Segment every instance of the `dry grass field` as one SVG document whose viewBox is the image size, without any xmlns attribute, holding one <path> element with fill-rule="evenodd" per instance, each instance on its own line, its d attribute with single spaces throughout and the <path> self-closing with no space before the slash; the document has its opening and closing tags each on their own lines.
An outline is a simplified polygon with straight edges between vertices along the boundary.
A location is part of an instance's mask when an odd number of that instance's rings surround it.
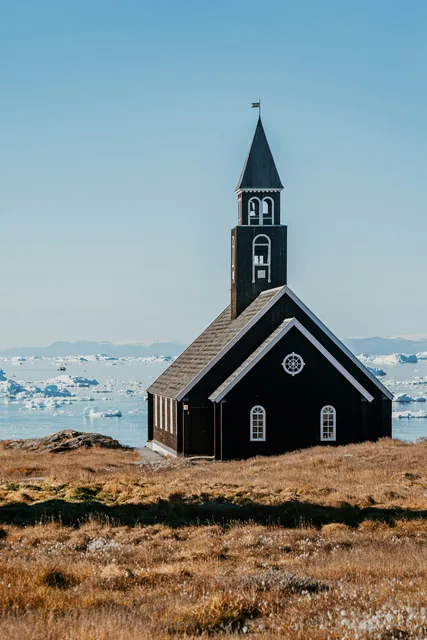
<svg viewBox="0 0 427 640">
<path fill-rule="evenodd" d="M 385 440 L 374 444 L 316 448 L 279 457 L 227 463 L 192 463 L 181 460 L 139 466 L 137 452 L 94 449 L 63 454 L 36 454 L 0 449 L 0 638 L 58 640 L 229 637 L 240 635 L 302 639 L 351 638 L 427 638 L 427 443 L 411 444 Z"/>
</svg>

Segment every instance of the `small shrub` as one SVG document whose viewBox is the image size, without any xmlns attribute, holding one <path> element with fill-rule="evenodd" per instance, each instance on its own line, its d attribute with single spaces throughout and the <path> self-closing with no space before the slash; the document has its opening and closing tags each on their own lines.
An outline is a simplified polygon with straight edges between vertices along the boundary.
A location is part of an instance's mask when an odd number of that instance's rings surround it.
<svg viewBox="0 0 427 640">
<path fill-rule="evenodd" d="M 99 489 L 92 487 L 88 487 L 82 486 L 84 487 L 76 487 L 70 492 L 69 497 L 72 499 L 83 501 L 90 501 L 94 499 L 97 495 Z"/>
<path fill-rule="evenodd" d="M 208 601 L 185 612 L 180 619 L 173 627 L 170 632 L 174 633 L 178 632 L 182 633 L 199 635 L 206 634 L 210 635 L 220 632 L 238 632 L 242 630 L 247 620 L 255 618 L 259 616 L 263 613 L 259 604 L 253 600 L 242 596 L 230 596 L 222 594 L 213 597 Z"/>
<path fill-rule="evenodd" d="M 45 585 L 52 588 L 65 589 L 74 586 L 79 582 L 73 575 L 69 574 L 57 569 L 47 569 L 42 574 L 40 582 Z"/>
<path fill-rule="evenodd" d="M 301 593 L 303 592 L 316 593 L 320 591 L 325 591 L 329 589 L 329 585 L 325 582 L 315 579 L 297 575 L 285 571 L 270 569 L 264 572 L 242 576 L 241 583 L 241 587 L 254 587 L 259 591 L 269 591 L 274 589 L 279 591 L 293 593 Z"/>
</svg>

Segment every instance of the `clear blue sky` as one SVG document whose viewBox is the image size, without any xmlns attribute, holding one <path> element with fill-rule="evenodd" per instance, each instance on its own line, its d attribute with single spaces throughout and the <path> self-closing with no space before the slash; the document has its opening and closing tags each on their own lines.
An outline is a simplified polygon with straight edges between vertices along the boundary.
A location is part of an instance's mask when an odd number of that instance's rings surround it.
<svg viewBox="0 0 427 640">
<path fill-rule="evenodd" d="M 0 0 L 0 329 L 0 346 L 48 343 L 58 339 L 101 339 L 117 341 L 163 339 L 190 340 L 228 304 L 230 231 L 237 218 L 235 186 L 257 122 L 249 103 L 262 96 L 264 125 L 285 187 L 282 196 L 282 222 L 289 225 L 289 286 L 340 336 L 427 333 L 427 3 L 423 0 L 155 0 L 46 0 L 14 2 Z"/>
</svg>

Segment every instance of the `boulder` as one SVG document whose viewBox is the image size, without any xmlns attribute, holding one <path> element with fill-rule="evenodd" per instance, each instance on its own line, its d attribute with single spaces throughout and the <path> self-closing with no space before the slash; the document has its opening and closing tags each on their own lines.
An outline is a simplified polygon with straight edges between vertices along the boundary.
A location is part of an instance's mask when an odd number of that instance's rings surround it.
<svg viewBox="0 0 427 640">
<path fill-rule="evenodd" d="M 124 449 L 129 448 L 122 445 L 116 440 L 110 437 L 96 433 L 92 433 L 80 432 L 69 429 L 62 430 L 46 437 L 38 438 L 4 441 L 4 449 L 37 452 L 41 453 L 46 452 L 57 453 L 76 450 L 83 448 L 99 447 L 101 448 Z"/>
</svg>

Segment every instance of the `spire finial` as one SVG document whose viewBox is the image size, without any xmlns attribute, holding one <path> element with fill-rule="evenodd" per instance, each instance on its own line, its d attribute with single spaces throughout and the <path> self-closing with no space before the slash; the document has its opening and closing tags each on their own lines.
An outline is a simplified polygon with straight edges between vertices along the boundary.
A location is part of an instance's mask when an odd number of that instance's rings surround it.
<svg viewBox="0 0 427 640">
<path fill-rule="evenodd" d="M 259 110 L 259 119 L 261 116 L 261 99 L 259 99 L 258 102 L 252 102 L 251 104 L 252 108 L 258 108 Z"/>
</svg>

